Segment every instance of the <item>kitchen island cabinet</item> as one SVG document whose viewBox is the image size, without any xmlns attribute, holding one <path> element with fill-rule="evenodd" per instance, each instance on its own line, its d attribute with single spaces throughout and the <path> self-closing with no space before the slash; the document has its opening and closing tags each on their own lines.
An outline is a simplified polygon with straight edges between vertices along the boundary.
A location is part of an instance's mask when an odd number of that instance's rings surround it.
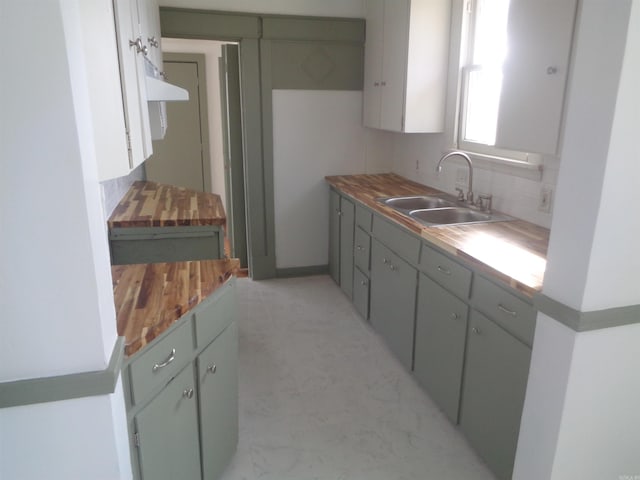
<svg viewBox="0 0 640 480">
<path fill-rule="evenodd" d="M 139 181 L 134 183 L 116 207 L 108 221 L 110 250 L 113 264 L 126 264 L 215 259 L 224 257 L 224 227 L 226 223 L 226 216 L 219 195 L 199 192 L 184 188 L 152 182 Z"/>
<path fill-rule="evenodd" d="M 119 334 L 125 337 L 125 360 L 123 368 L 123 381 L 135 478 L 144 480 L 219 478 L 236 448 L 238 436 L 237 329 L 237 304 L 234 273 L 240 267 L 237 259 L 113 266 L 115 300 Z"/>
</svg>

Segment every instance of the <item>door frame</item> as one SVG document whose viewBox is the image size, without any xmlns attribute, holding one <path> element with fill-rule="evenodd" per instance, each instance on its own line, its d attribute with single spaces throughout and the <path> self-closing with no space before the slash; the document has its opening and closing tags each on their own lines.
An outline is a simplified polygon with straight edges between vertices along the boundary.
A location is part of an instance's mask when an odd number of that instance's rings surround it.
<svg viewBox="0 0 640 480">
<path fill-rule="evenodd" d="M 163 63 L 169 62 L 174 63 L 195 63 L 197 68 L 198 88 L 199 113 L 200 121 L 200 135 L 202 147 L 202 164 L 203 186 L 205 192 L 212 193 L 212 170 L 210 148 L 207 95 L 206 60 L 204 54 L 167 52 L 163 54 Z"/>
</svg>

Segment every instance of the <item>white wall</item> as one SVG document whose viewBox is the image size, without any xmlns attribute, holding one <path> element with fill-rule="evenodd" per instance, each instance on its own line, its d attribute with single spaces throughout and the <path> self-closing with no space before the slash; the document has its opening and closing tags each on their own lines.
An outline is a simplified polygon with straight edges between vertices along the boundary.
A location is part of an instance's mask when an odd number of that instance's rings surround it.
<svg viewBox="0 0 640 480">
<path fill-rule="evenodd" d="M 209 152 L 211 163 L 211 178 L 212 192 L 220 195 L 226 210 L 225 182 L 222 120 L 221 111 L 221 101 L 219 75 L 218 60 L 221 55 L 221 46 L 227 42 L 183 39 L 162 38 L 162 47 L 164 52 L 185 53 L 197 53 L 205 55 L 205 67 L 207 95 L 207 111 L 209 127 Z"/>
<path fill-rule="evenodd" d="M 319 16 L 354 17 L 359 18 L 364 17 L 364 0 L 271 0 L 267 1 L 261 0 L 158 0 L 161 6 L 215 10 L 272 14 L 304 15 Z"/>
<path fill-rule="evenodd" d="M 102 208 L 86 77 L 81 24 L 77 0 L 28 0 L 19 2 L 3 2 L 0 18 L 0 44 L 14 47 L 16 38 L 21 38 L 19 48 L 0 49 L 0 62 L 11 75 L 2 75 L 0 90 L 0 216 L 3 229 L 0 250 L 0 303 L 2 310 L 0 329 L 0 382 L 100 370 L 106 367 L 116 339 L 116 329 L 105 219 Z M 123 394 L 120 388 L 112 395 L 2 409 L 0 415 L 0 478 L 6 479 L 131 478 Z"/>
<path fill-rule="evenodd" d="M 640 177 L 637 140 L 640 110 L 640 95 L 637 90 L 640 68 L 640 0 L 625 0 L 611 4 L 596 0 L 582 0 L 580 10 L 574 71 L 568 92 L 568 108 L 558 185 L 557 206 L 553 221 L 544 286 L 545 294 L 580 311 L 591 311 L 639 304 L 637 239 L 640 234 L 640 216 L 620 217 L 617 207 L 634 204 Z M 576 333 L 543 314 L 538 314 L 530 373 L 513 478 L 517 480 L 634 479 L 640 477 L 640 409 L 640 384 L 637 373 L 640 369 L 640 324 Z"/>
<path fill-rule="evenodd" d="M 324 265 L 328 264 L 328 238 L 327 227 L 329 219 L 328 190 L 324 177 L 330 175 L 388 172 L 391 150 L 391 135 L 374 134 L 362 126 L 362 93 L 358 91 L 325 91 L 273 90 L 274 167 L 275 227 L 277 268 Z"/>
</svg>

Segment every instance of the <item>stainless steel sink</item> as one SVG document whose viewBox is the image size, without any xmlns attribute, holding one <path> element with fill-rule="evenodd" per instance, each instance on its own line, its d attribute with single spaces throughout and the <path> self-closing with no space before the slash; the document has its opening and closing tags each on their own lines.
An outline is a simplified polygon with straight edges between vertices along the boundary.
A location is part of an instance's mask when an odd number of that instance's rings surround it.
<svg viewBox="0 0 640 480">
<path fill-rule="evenodd" d="M 456 206 L 455 202 L 444 199 L 440 197 L 432 196 L 410 196 L 408 197 L 395 197 L 380 199 L 380 202 L 399 211 L 408 212 L 415 210 L 430 209 Z"/>
<path fill-rule="evenodd" d="M 513 218 L 503 214 L 487 213 L 469 208 L 459 207 L 448 207 L 446 208 L 424 209 L 417 209 L 409 212 L 409 216 L 422 223 L 429 226 L 470 224 L 505 221 L 513 220 Z"/>
</svg>

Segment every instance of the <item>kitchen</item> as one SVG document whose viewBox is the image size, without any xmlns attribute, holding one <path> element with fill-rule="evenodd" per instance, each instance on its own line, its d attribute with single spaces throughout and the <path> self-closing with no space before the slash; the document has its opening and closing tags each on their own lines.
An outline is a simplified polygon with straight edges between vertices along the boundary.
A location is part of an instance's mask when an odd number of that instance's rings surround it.
<svg viewBox="0 0 640 480">
<path fill-rule="evenodd" d="M 24 7 L 2 6 L 3 69 L 21 74 L 2 76 L 2 290 L 3 320 L 1 381 L 103 370 L 115 342 L 108 247 L 90 130 L 91 120 L 86 108 L 78 33 L 63 28 L 71 19 L 57 2 L 42 2 L 29 10 L 27 1 Z M 614 8 L 598 0 L 581 1 L 568 95 L 552 217 L 547 219 L 552 232 L 543 294 L 570 307 L 577 319 L 591 312 L 640 304 L 635 272 L 639 268 L 634 239 L 640 228 L 637 216 L 620 217 L 620 205 L 633 205 L 638 178 L 638 150 L 633 140 L 637 127 L 638 97 L 634 87 L 638 81 L 638 1 L 622 2 Z M 638 444 L 638 384 L 634 374 L 639 362 L 635 349 L 640 334 L 635 324 L 578 333 L 539 313 L 527 401 L 546 405 L 544 419 L 530 417 L 525 401 L 520 478 L 623 478 L 640 474 L 636 458 L 629 456 L 629 446 Z M 49 472 L 64 471 L 72 454 L 80 458 L 67 478 L 126 478 L 128 446 L 117 398 L 111 395 L 1 410 L 1 477 L 13 478 L 14 468 L 20 468 L 26 452 L 38 451 L 38 463 Z M 456 178 L 435 178 L 435 165 L 444 147 L 427 135 L 383 135 L 372 140 L 371 152 L 393 155 L 392 171 L 450 192 Z M 270 13 L 363 17 L 362 2 L 308 2 L 283 2 Z M 163 6 L 232 10 L 231 2 L 174 2 Z M 263 11 L 263 6 L 246 2 L 248 11 Z M 624 220 L 624 235 L 617 233 Z M 27 30 L 43 35 L 23 35 Z M 8 49 L 19 39 L 19 48 Z M 531 210 L 537 213 L 537 197 Z"/>
</svg>

